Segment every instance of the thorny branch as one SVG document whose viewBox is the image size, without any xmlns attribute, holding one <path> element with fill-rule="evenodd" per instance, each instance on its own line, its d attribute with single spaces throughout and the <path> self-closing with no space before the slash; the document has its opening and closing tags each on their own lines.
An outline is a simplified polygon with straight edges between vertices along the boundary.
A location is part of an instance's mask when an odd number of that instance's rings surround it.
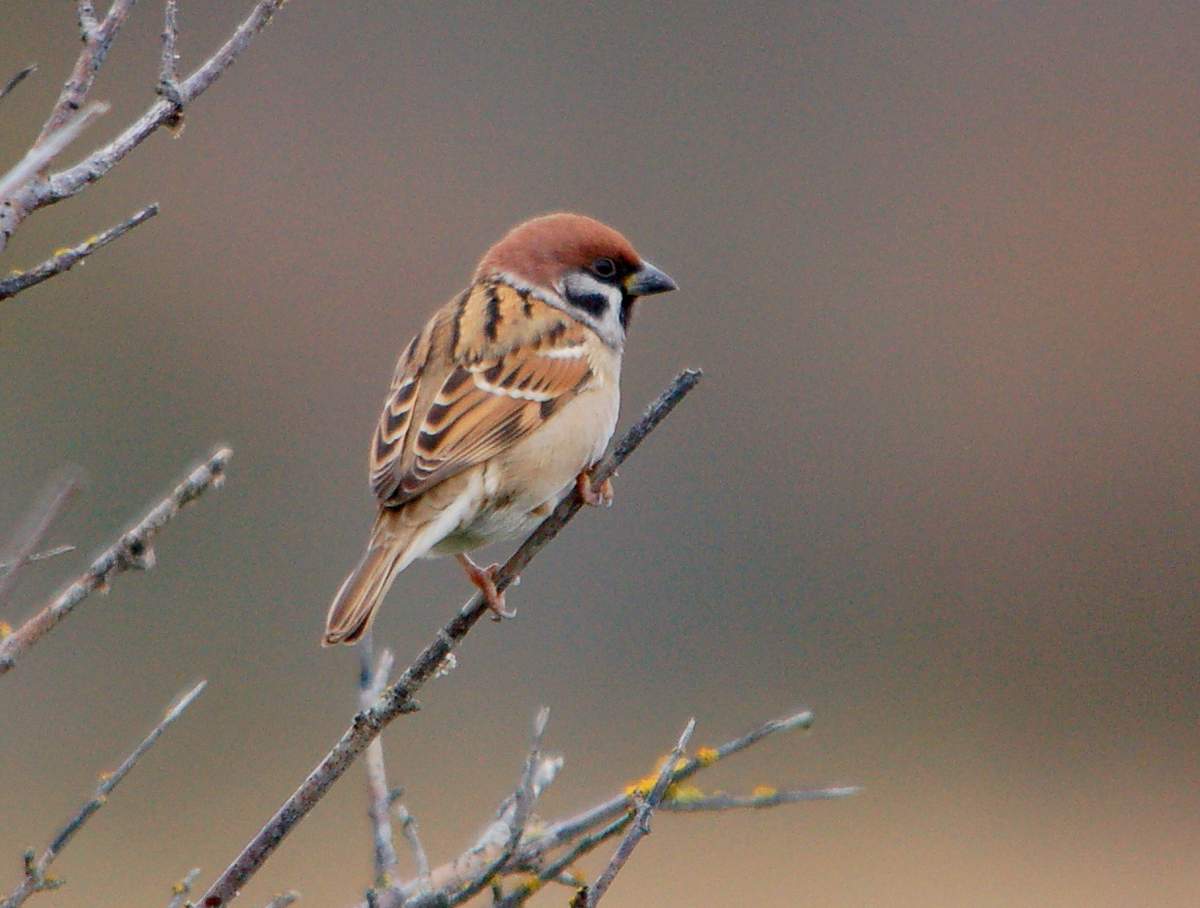
<svg viewBox="0 0 1200 908">
<path fill-rule="evenodd" d="M 26 852 L 24 859 L 24 879 L 1 905 L 0 908 L 19 908 L 33 892 L 58 888 L 64 881 L 47 875 L 50 866 L 76 833 L 105 803 L 108 797 L 145 753 L 155 744 L 168 727 L 172 725 L 204 689 L 206 682 L 201 681 L 184 694 L 180 700 L 168 710 L 160 721 L 119 766 L 114 772 L 103 774 L 93 797 L 87 801 L 57 834 L 40 856 L 35 859 L 32 851 Z"/>
<path fill-rule="evenodd" d="M 141 521 L 101 554 L 83 574 L 46 606 L 0 642 L 0 675 L 9 671 L 20 657 L 94 591 L 106 589 L 112 578 L 130 569 L 148 569 L 154 565 L 153 542 L 159 531 L 189 503 L 222 481 L 227 463 L 233 453 L 227 448 L 220 448 L 206 462 L 197 468 L 164 499 L 143 517 Z"/>
<path fill-rule="evenodd" d="M 20 164 L 0 179 L 0 253 L 24 220 L 37 210 L 75 195 L 100 179 L 161 126 L 176 129 L 180 123 L 183 110 L 208 89 L 241 54 L 281 7 L 286 0 L 259 0 L 227 41 L 210 57 L 184 80 L 178 78 L 176 50 L 178 35 L 175 0 L 166 2 L 158 99 L 113 140 L 89 153 L 81 162 L 52 174 L 44 173 L 49 164 L 106 105 L 98 104 L 84 106 L 97 74 L 119 30 L 134 4 L 134 0 L 114 0 L 106 16 L 98 21 L 92 2 L 79 2 L 78 15 L 83 45 L 72 71 L 36 142 Z M 38 280 L 13 286 L 7 297 L 66 269 L 69 265 L 45 272 Z M 116 239 L 138 224 L 128 222 L 110 231 L 107 242 Z M 12 78 L 0 98 L 28 74 L 24 71 Z M 38 271 L 56 260 L 52 259 L 34 271 Z"/>
<path fill-rule="evenodd" d="M 380 732 L 399 715 L 420 708 L 413 697 L 488 609 L 482 593 L 472 597 L 370 709 L 360 711 L 338 742 L 208 890 L 200 902 L 209 908 L 227 905 L 295 827 Z M 696 370 L 683 371 L 593 471 L 593 482 L 599 483 L 608 478 L 698 382 L 702 374 Z M 561 531 L 583 505 L 576 489 L 571 491 L 545 521 L 535 530 L 501 568 L 494 579 L 498 592 L 507 588 L 535 555 Z"/>
</svg>

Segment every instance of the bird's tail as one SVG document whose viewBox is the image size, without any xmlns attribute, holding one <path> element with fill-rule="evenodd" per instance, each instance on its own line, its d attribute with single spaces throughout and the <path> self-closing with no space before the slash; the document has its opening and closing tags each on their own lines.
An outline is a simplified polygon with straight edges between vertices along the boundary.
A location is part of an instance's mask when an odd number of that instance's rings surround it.
<svg viewBox="0 0 1200 908">
<path fill-rule="evenodd" d="M 343 583 L 334 598 L 327 616 L 323 645 L 328 646 L 340 643 L 353 644 L 368 630 L 381 603 L 398 573 L 411 562 L 410 552 L 414 541 L 412 532 L 397 532 L 400 528 L 393 512 L 384 509 L 376 522 L 365 555 Z"/>
</svg>

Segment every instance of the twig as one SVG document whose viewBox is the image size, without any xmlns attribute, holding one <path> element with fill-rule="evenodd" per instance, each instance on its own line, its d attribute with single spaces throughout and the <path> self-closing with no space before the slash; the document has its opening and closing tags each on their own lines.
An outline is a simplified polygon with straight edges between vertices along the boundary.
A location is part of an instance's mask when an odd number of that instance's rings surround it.
<svg viewBox="0 0 1200 908">
<path fill-rule="evenodd" d="M 299 899 L 299 893 L 293 890 L 290 890 L 278 895 L 267 904 L 264 908 L 286 908 L 295 902 Z"/>
<path fill-rule="evenodd" d="M 7 899 L 1 904 L 0 908 L 18 908 L 34 892 L 59 886 L 63 881 L 47 876 L 48 869 L 72 838 L 94 813 L 102 807 L 111 793 L 140 759 L 157 741 L 168 727 L 172 725 L 204 689 L 206 682 L 201 681 L 192 688 L 173 706 L 169 709 L 160 721 L 114 772 L 102 775 L 95 793 L 58 833 L 36 862 L 31 853 L 27 853 L 24 879 Z"/>
<path fill-rule="evenodd" d="M 178 91 L 178 55 L 176 49 L 178 33 L 176 0 L 167 0 L 164 13 L 164 30 L 162 34 L 162 49 L 160 73 L 160 89 Z"/>
<path fill-rule="evenodd" d="M 634 811 L 630 811 L 604 828 L 581 838 L 560 857 L 537 874 L 532 880 L 524 882 L 513 891 L 496 903 L 495 908 L 516 908 L 529 899 L 545 882 L 557 879 L 580 858 L 607 840 L 623 831 L 634 818 Z"/>
<path fill-rule="evenodd" d="M 213 908 L 228 904 L 297 824 L 325 794 L 364 749 L 395 717 L 419 708 L 413 697 L 488 609 L 483 594 L 475 594 L 458 612 L 392 686 L 388 687 L 370 709 L 361 711 L 331 750 L 207 891 L 201 904 Z M 695 369 L 682 372 L 617 444 L 616 448 L 592 470 L 595 484 L 607 479 L 698 382 L 702 374 Z M 571 519 L 582 505 L 577 490 L 572 490 L 541 525 L 533 532 L 495 575 L 497 591 L 503 591 L 529 562 Z"/>
<path fill-rule="evenodd" d="M 183 908 L 191 891 L 191 888 L 200 872 L 200 868 L 193 868 L 180 880 L 173 885 L 172 890 L 172 898 L 168 904 L 167 908 Z"/>
<path fill-rule="evenodd" d="M 77 246 L 61 250 L 53 256 L 27 272 L 18 272 L 0 282 L 0 300 L 4 300 L 69 269 L 99 249 L 114 241 L 159 213 L 159 204 L 154 203 L 139 211 L 126 220 L 97 235 L 92 236 Z"/>
<path fill-rule="evenodd" d="M 391 793 L 387 781 L 382 740 L 376 737 L 368 747 L 364 756 L 368 791 L 368 814 L 373 832 L 374 848 L 375 887 L 391 886 L 391 874 L 397 862 L 390 816 Z M 374 664 L 372 636 L 369 632 L 359 646 L 360 668 L 359 695 L 359 709 L 368 709 L 386 685 L 392 668 L 393 658 L 391 651 L 386 649 L 381 653 L 378 664 Z"/>
<path fill-rule="evenodd" d="M 862 791 L 860 786 L 833 786 L 823 788 L 776 791 L 769 789 L 747 796 L 719 795 L 681 798 L 669 798 L 660 803 L 657 810 L 675 812 L 696 812 L 767 808 L 792 803 L 837 799 L 851 796 Z"/>
<path fill-rule="evenodd" d="M 35 550 L 41 543 L 50 528 L 80 487 L 80 475 L 78 471 L 67 471 L 51 481 L 19 531 L 11 549 L 13 556 L 8 562 L 0 566 L 0 608 L 4 607 L 19 569 L 34 558 Z"/>
<path fill-rule="evenodd" d="M 427 855 L 419 836 L 419 832 L 415 818 L 402 802 L 397 800 L 394 809 L 402 831 L 413 854 L 417 874 L 415 882 L 416 892 L 429 892 L 430 867 Z"/>
<path fill-rule="evenodd" d="M 220 448 L 207 461 L 196 469 L 164 499 L 143 517 L 141 521 L 99 556 L 82 576 L 62 592 L 49 604 L 0 642 L 0 674 L 6 673 L 27 650 L 60 622 L 93 591 L 106 588 L 113 577 L 130 569 L 147 569 L 154 564 L 153 541 L 159 531 L 186 505 L 201 495 L 210 487 L 221 483 L 231 452 L 228 448 Z"/>
<path fill-rule="evenodd" d="M 181 110 L 201 95 L 228 69 L 284 4 L 285 0 L 259 0 L 225 43 L 214 54 L 178 85 L 178 91 L 168 91 L 144 111 L 142 115 L 110 142 L 95 150 L 80 162 L 60 172 L 27 183 L 9 197 L 0 199 L 6 203 L 0 209 L 0 253 L 23 221 L 36 210 L 75 195 L 102 177 L 161 126 L 172 128 L 178 125 Z M 120 11 L 122 20 L 133 0 L 116 0 L 104 22 L 94 27 L 88 25 L 81 7 L 81 26 L 84 32 L 85 48 L 37 144 L 41 144 L 50 134 L 57 134 L 61 106 L 85 95 L 119 23 L 113 15 Z M 175 38 L 172 32 L 169 53 L 175 53 Z"/>
<path fill-rule="evenodd" d="M 499 855 L 462 889 L 449 898 L 446 908 L 452 908 L 465 902 L 484 889 L 506 865 L 514 853 L 523 834 L 538 793 L 535 789 L 535 772 L 540 762 L 542 740 L 549 715 L 549 709 L 543 706 L 535 719 L 532 741 L 519 784 L 511 800 L 511 811 L 502 808 L 500 818 L 508 828 L 507 840 Z"/>
<path fill-rule="evenodd" d="M 14 560 L 0 563 L 0 575 L 5 575 L 23 565 L 50 559 L 76 550 L 76 545 L 64 544 L 43 551 L 30 554 L 21 561 Z"/>
<path fill-rule="evenodd" d="M 529 869 L 535 873 L 498 901 L 498 905 L 507 908 L 522 904 L 548 880 L 563 881 L 564 871 L 579 855 L 588 851 L 631 821 L 642 798 L 650 793 L 665 767 L 673 766 L 670 758 L 665 758 L 654 773 L 627 786 L 622 794 L 567 819 L 548 826 L 522 844 L 503 870 L 506 875 Z M 700 747 L 692 758 L 675 760 L 666 794 L 657 810 L 674 809 L 676 804 L 710 800 L 699 789 L 681 784 L 684 780 L 778 732 L 810 727 L 812 712 L 803 710 L 783 719 L 770 721 L 718 747 Z M 455 891 L 475 874 L 470 858 L 477 847 L 434 869 L 430 876 L 434 896 Z M 761 807 L 854 794 L 859 789 L 846 787 L 782 793 L 764 787 L 755 790 L 752 799 Z M 418 900 L 409 903 L 414 883 L 405 883 L 377 893 L 374 904 L 379 908 L 416 908 L 423 903 Z M 570 846 L 564 854 L 548 865 L 544 863 L 551 852 L 562 846 Z"/>
<path fill-rule="evenodd" d="M 0 90 L 0 101 L 14 90 L 23 80 L 37 70 L 37 64 L 32 64 L 17 71 Z"/>
<path fill-rule="evenodd" d="M 530 862 L 538 855 L 568 842 L 581 833 L 628 811 L 634 804 L 635 792 L 641 788 L 641 782 L 627 791 L 572 817 L 554 824 L 521 851 L 517 858 L 519 862 Z M 766 722 L 747 733 L 716 748 L 701 748 L 696 755 L 674 769 L 671 778 L 672 785 L 687 780 L 699 771 L 743 750 L 776 733 L 810 727 L 813 719 L 812 710 L 804 709 L 785 718 Z"/>
<path fill-rule="evenodd" d="M 98 102 L 89 105 L 62 122 L 55 132 L 31 147 L 19 162 L 0 178 L 0 202 L 4 202 L 14 196 L 39 174 L 89 126 L 110 110 L 108 103 Z"/>
<path fill-rule="evenodd" d="M 594 885 L 588 888 L 584 908 L 593 908 L 599 902 L 642 838 L 650 832 L 649 821 L 654 810 L 662 800 L 670 784 L 674 769 L 687 746 L 696 725 L 694 718 L 689 720 L 675 747 L 663 765 L 653 788 L 637 808 L 634 820 L 615 852 L 611 860 Z"/>
<path fill-rule="evenodd" d="M 104 20 L 97 25 L 91 3 L 81 4 L 78 11 L 83 45 L 74 67 L 59 96 L 35 143 L 35 147 L 46 143 L 55 136 L 83 105 L 116 35 L 131 10 L 135 0 L 114 0 Z M 4 197 L 4 193 L 0 191 L 0 198 Z"/>
</svg>

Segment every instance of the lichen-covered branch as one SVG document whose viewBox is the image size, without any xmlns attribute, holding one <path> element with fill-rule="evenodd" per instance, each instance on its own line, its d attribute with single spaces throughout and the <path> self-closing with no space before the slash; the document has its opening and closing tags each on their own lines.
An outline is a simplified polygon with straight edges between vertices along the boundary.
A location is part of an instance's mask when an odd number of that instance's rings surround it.
<svg viewBox="0 0 1200 908">
<path fill-rule="evenodd" d="M 386 726 L 398 716 L 418 708 L 414 695 L 435 673 L 488 608 L 482 593 L 473 596 L 443 628 L 394 684 L 390 685 L 371 708 L 360 711 L 338 742 L 206 892 L 201 903 L 212 908 L 228 905 L 292 830 Z M 687 370 L 681 373 L 593 471 L 594 482 L 599 483 L 610 476 L 701 379 L 699 370 Z M 545 521 L 536 529 L 500 569 L 494 580 L 499 592 L 507 588 L 535 555 L 563 529 L 583 505 L 576 489 L 571 491 Z"/>
<path fill-rule="evenodd" d="M 94 235 L 76 246 L 62 249 L 36 267 L 24 272 L 19 272 L 0 280 L 0 300 L 7 299 L 58 274 L 65 272 L 97 250 L 104 247 L 158 214 L 159 206 L 156 202 L 135 213 L 129 218 L 99 234 Z"/>
<path fill-rule="evenodd" d="M 610 861 L 594 885 L 580 890 L 572 904 L 578 902 L 581 908 L 595 908 L 631 855 L 641 838 L 650 833 L 649 820 L 654 810 L 663 799 L 670 784 L 673 769 L 681 759 L 694 731 L 696 722 L 692 717 L 685 727 L 676 745 L 663 764 L 653 786 L 637 806 L 633 821 Z"/>
<path fill-rule="evenodd" d="M 192 868 L 182 879 L 173 884 L 172 889 L 172 897 L 166 908 L 184 908 L 187 901 L 187 896 L 191 893 L 191 888 L 200 873 L 200 868 Z"/>
<path fill-rule="evenodd" d="M 0 642 L 0 676 L 10 670 L 24 653 L 68 615 L 95 590 L 105 588 L 115 576 L 131 569 L 148 569 L 154 565 L 153 542 L 160 530 L 186 505 L 223 480 L 227 463 L 232 453 L 227 447 L 215 452 L 114 544 L 104 551 L 80 577 L 57 596 L 46 606 Z"/>
<path fill-rule="evenodd" d="M 109 796 L 142 757 L 203 691 L 206 682 L 201 681 L 185 693 L 166 713 L 152 730 L 113 772 L 103 774 L 92 798 L 86 802 L 57 834 L 41 855 L 35 859 L 32 851 L 26 853 L 24 860 L 24 876 L 22 881 L 4 902 L 0 904 L 0 908 L 19 908 L 33 893 L 59 887 L 64 881 L 48 875 L 50 866 L 87 820 L 105 804 Z"/>
<path fill-rule="evenodd" d="M 628 784 L 620 794 L 568 818 L 539 827 L 538 833 L 526 836 L 506 864 L 497 870 L 494 878 L 516 876 L 521 880 L 507 893 L 496 899 L 496 908 L 513 908 L 522 905 L 548 881 L 560 880 L 578 858 L 627 828 L 666 773 L 667 783 L 657 809 L 684 812 L 743 808 L 765 808 L 804 801 L 833 799 L 851 796 L 860 790 L 856 787 L 844 786 L 786 791 L 760 786 L 748 797 L 709 795 L 687 782 L 695 775 L 777 733 L 811 726 L 812 713 L 806 709 L 782 719 L 769 721 L 717 747 L 699 747 L 690 758 L 675 753 L 663 759 L 652 774 Z M 475 871 L 470 850 L 431 871 L 432 886 L 424 891 L 445 898 L 462 887 Z M 414 900 L 414 882 L 406 882 L 376 894 L 376 908 L 415 908 L 424 903 Z M 427 899 L 429 904 L 437 904 L 436 899 Z"/>
</svg>

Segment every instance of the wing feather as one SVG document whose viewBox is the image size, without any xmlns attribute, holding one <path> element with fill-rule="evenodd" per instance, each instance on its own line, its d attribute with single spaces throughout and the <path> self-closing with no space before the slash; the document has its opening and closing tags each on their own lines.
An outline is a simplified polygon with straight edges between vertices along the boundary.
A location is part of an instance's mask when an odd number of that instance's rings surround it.
<svg viewBox="0 0 1200 908">
<path fill-rule="evenodd" d="M 396 506 L 411 500 L 443 480 L 504 451 L 529 434 L 595 380 L 589 353 L 587 328 L 545 302 L 500 282 L 480 282 L 441 311 L 409 346 L 398 364 L 391 391 L 377 426 L 371 461 L 372 489 L 384 505 Z M 438 345 L 450 352 L 438 363 Z"/>
</svg>

